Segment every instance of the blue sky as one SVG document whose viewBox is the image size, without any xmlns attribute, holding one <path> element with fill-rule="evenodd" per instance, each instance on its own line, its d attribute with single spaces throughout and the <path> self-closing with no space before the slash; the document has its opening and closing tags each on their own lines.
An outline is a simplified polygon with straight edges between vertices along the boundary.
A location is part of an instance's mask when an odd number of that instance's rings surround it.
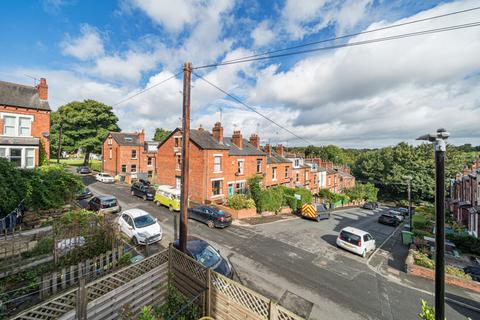
<svg viewBox="0 0 480 320">
<path fill-rule="evenodd" d="M 112 1 L 45 0 L 41 1 L 0 1 L 0 11 L 5 13 L 0 21 L 1 39 L 8 47 L 0 52 L 0 79 L 28 84 L 34 81 L 27 76 L 46 77 L 49 84 L 50 104 L 54 110 L 68 101 L 92 98 L 109 104 L 113 104 L 176 73 L 184 61 L 189 60 L 196 66 L 345 34 L 454 11 L 480 6 L 480 1 L 401 1 L 371 0 L 237 1 L 233 0 L 175 1 L 129 0 Z M 202 70 L 201 74 L 222 88 L 237 95 L 260 111 L 314 144 L 332 143 L 350 147 L 375 147 L 413 140 L 419 134 L 443 126 L 452 131 L 453 142 L 480 144 L 480 130 L 474 130 L 474 118 L 480 118 L 478 79 L 480 48 L 480 32 L 478 27 L 448 33 L 367 46 L 329 51 Z M 219 92 L 194 77 L 192 92 L 192 125 L 209 128 L 220 119 L 220 107 L 226 133 L 240 128 L 245 137 L 258 130 L 263 142 L 300 145 L 305 143 L 225 97 Z M 174 128 L 179 125 L 182 83 L 180 77 L 115 107 L 122 130 L 129 131 L 145 128 L 150 135 L 156 127 Z M 378 33 L 352 38 L 344 41 L 354 41 L 480 20 L 480 10 Z M 466 117 L 452 117 L 460 112 L 471 113 Z"/>
</svg>

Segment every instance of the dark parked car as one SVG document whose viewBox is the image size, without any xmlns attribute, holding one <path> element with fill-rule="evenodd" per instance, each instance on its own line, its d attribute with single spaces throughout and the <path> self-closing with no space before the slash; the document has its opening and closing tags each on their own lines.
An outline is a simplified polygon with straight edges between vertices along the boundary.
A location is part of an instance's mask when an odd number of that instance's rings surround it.
<svg viewBox="0 0 480 320">
<path fill-rule="evenodd" d="M 92 211 L 96 211 L 100 213 L 117 213 L 121 211 L 121 207 L 118 201 L 114 196 L 108 195 L 103 195 L 92 198 L 88 203 L 88 209 Z"/>
<path fill-rule="evenodd" d="M 91 174 L 91 171 L 89 167 L 87 166 L 81 166 L 76 169 L 77 173 L 82 174 Z"/>
<path fill-rule="evenodd" d="M 374 210 L 374 209 L 378 208 L 378 204 L 373 202 L 365 202 L 362 207 L 364 209 L 370 210 Z"/>
<path fill-rule="evenodd" d="M 140 181 L 133 183 L 131 187 L 131 195 L 133 196 L 137 196 L 142 198 L 145 200 L 153 200 L 155 195 L 156 190 L 152 187 L 151 187 L 150 183 L 146 183 L 144 180 L 140 180 Z"/>
<path fill-rule="evenodd" d="M 405 216 L 405 217 L 409 215 L 409 209 L 404 207 L 400 207 L 395 210 L 399 212 L 404 216 Z"/>
<path fill-rule="evenodd" d="M 472 278 L 475 281 L 479 281 L 480 283 L 480 266 L 468 266 L 463 269 L 466 274 L 470 274 Z"/>
<path fill-rule="evenodd" d="M 205 223 L 211 228 L 215 227 L 222 228 L 230 226 L 232 222 L 232 218 L 230 214 L 224 211 L 212 206 L 199 206 L 188 209 L 188 218 L 196 220 Z"/>
<path fill-rule="evenodd" d="M 378 221 L 379 223 L 393 226 L 397 226 L 400 222 L 395 215 L 387 213 L 383 213 L 378 219 Z"/>
<path fill-rule="evenodd" d="M 91 191 L 88 187 L 84 187 L 79 189 L 78 190 L 76 193 L 76 199 L 80 200 L 81 199 L 86 199 L 92 197 L 93 195 Z"/>
<path fill-rule="evenodd" d="M 193 236 L 189 236 L 187 240 L 187 251 L 186 253 L 196 261 L 220 274 L 232 279 L 234 274 L 233 268 L 228 260 L 221 256 L 219 251 L 213 247 L 207 242 L 203 240 Z M 175 248 L 179 249 L 179 240 L 177 240 L 172 244 Z"/>
</svg>

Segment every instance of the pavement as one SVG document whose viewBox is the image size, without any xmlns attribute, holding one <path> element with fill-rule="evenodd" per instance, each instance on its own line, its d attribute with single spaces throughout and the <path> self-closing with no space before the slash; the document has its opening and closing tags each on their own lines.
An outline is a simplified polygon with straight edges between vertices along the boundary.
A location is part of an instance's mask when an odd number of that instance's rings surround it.
<svg viewBox="0 0 480 320">
<path fill-rule="evenodd" d="M 318 222 L 297 218 L 280 220 L 256 225 L 233 225 L 224 229 L 209 229 L 206 225 L 190 220 L 188 224 L 188 233 L 204 239 L 220 250 L 222 255 L 229 258 L 242 284 L 278 302 L 285 307 L 308 319 L 418 319 L 421 298 L 433 305 L 433 281 L 409 276 L 404 271 L 404 257 L 406 248 L 399 241 L 399 229 L 377 223 L 377 217 L 387 208 L 380 208 L 374 211 L 353 208 L 334 212 L 329 220 Z M 118 184 L 105 184 L 97 182 L 90 176 L 84 176 L 84 181 L 95 194 L 110 194 L 117 197 L 123 209 L 142 208 L 158 218 L 164 232 L 164 239 L 156 246 L 165 248 L 175 237 L 175 227 L 178 223 L 178 214 L 173 214 L 163 207 L 158 207 L 153 203 L 130 195 L 129 186 Z M 367 260 L 335 247 L 335 238 L 344 226 L 352 226 L 370 232 L 376 240 L 377 246 L 384 244 Z M 480 319 L 480 295 L 456 287 L 446 286 L 446 319 Z"/>
</svg>

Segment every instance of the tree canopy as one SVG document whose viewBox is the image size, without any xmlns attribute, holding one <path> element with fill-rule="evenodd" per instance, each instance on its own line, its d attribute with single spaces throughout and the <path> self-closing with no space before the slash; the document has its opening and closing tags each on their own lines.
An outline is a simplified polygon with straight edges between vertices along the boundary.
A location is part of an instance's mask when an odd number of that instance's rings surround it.
<svg viewBox="0 0 480 320">
<path fill-rule="evenodd" d="M 63 123 L 61 149 L 69 153 L 74 152 L 81 148 L 85 153 L 86 162 L 90 153 L 101 153 L 102 143 L 110 131 L 121 131 L 117 124 L 118 118 L 113 112 L 112 107 L 94 100 L 85 100 L 81 102 L 74 101 L 62 106 L 56 111 L 51 113 L 51 151 L 52 155 L 56 155 L 58 146 L 58 134 L 61 126 Z"/>
<path fill-rule="evenodd" d="M 171 131 L 161 128 L 156 128 L 155 131 L 153 140 L 155 141 L 162 142 L 169 134 L 170 136 Z"/>
</svg>

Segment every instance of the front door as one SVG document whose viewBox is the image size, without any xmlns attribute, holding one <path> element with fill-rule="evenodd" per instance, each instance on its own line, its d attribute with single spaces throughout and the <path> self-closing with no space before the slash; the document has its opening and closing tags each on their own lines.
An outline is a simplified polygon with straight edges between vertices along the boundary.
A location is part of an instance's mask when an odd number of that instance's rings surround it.
<svg viewBox="0 0 480 320">
<path fill-rule="evenodd" d="M 233 196 L 234 192 L 234 187 L 233 183 L 229 183 L 228 186 L 228 197 L 229 197 Z"/>
</svg>

